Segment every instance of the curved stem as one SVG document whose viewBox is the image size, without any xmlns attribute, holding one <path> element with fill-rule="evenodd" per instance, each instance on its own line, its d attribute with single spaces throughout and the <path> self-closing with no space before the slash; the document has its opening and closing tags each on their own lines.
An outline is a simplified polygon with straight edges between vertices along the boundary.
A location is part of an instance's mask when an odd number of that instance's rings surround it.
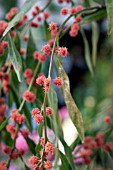
<svg viewBox="0 0 113 170">
<path fill-rule="evenodd" d="M 38 62 L 35 69 L 34 73 L 29 86 L 28 89 L 28 91 L 30 91 L 33 85 L 34 81 L 35 78 L 39 69 L 41 63 L 39 62 Z M 13 153 L 13 152 L 15 148 L 15 144 L 18 133 L 19 129 L 19 125 L 17 124 L 16 126 L 16 130 L 14 139 L 13 146 L 11 153 Z M 23 99 L 20 106 L 18 110 L 18 112 L 22 112 L 21 111 L 26 101 L 24 100 L 26 99 Z M 7 167 L 8 168 L 9 168 L 11 160 L 9 159 L 8 158 Z"/>
</svg>

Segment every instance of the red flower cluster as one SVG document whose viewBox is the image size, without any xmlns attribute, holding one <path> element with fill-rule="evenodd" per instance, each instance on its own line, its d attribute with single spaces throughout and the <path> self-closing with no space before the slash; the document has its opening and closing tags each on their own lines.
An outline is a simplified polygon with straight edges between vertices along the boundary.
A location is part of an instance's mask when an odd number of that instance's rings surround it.
<svg viewBox="0 0 113 170">
<path fill-rule="evenodd" d="M 34 102 L 36 98 L 36 95 L 33 93 L 35 92 L 25 91 L 23 95 L 23 98 L 28 102 Z"/>
<path fill-rule="evenodd" d="M 9 124 L 6 126 L 6 130 L 10 133 L 11 133 L 11 136 L 13 140 L 15 136 L 16 129 L 15 125 L 11 124 Z"/>
<path fill-rule="evenodd" d="M 10 78 L 8 73 L 4 73 L 3 71 L 0 71 L 0 79 L 2 83 L 3 92 L 6 93 L 10 92 L 9 91 L 9 88 Z"/>
<path fill-rule="evenodd" d="M 91 163 L 91 159 L 94 151 L 95 154 L 95 150 L 96 151 L 101 148 L 102 149 L 106 152 L 108 152 L 113 149 L 113 143 L 111 142 L 107 142 L 105 141 L 105 137 L 103 133 L 101 132 L 99 132 L 96 136 L 95 138 L 94 138 L 90 136 L 86 137 L 84 140 L 83 148 L 77 153 L 81 156 L 80 157 L 84 158 L 83 159 L 85 164 L 87 164 L 87 165 Z"/>
<path fill-rule="evenodd" d="M 15 109 L 11 111 L 11 119 L 12 121 L 17 123 L 20 124 L 24 123 L 25 119 L 24 115 L 17 112 L 19 111 L 16 109 Z"/>
<path fill-rule="evenodd" d="M 49 25 L 49 29 L 51 30 L 51 34 L 52 38 L 55 38 L 57 34 L 57 24 L 53 22 L 50 24 Z"/>
<path fill-rule="evenodd" d="M 7 28 L 8 24 L 7 22 L 1 20 L 0 23 L 0 37 L 2 35 L 6 28 Z"/>
<path fill-rule="evenodd" d="M 39 158 L 36 156 L 32 156 L 29 160 L 30 164 L 35 168 L 37 165 L 39 161 Z"/>
<path fill-rule="evenodd" d="M 49 91 L 50 84 L 51 82 L 51 78 L 46 78 L 44 82 L 44 89 L 46 93 Z"/>
<path fill-rule="evenodd" d="M 106 116 L 104 119 L 104 122 L 108 124 L 110 124 L 112 120 L 110 116 Z"/>
<path fill-rule="evenodd" d="M 17 13 L 18 12 L 18 8 L 16 7 L 12 7 L 14 8 L 10 8 L 12 9 L 6 14 L 6 18 L 7 20 L 11 20 Z"/>
<path fill-rule="evenodd" d="M 45 146 L 45 152 L 53 154 L 55 153 L 55 148 L 53 144 L 49 142 L 47 142 Z"/>
<path fill-rule="evenodd" d="M 3 161 L 1 162 L 0 163 L 0 169 L 3 170 L 7 170 L 6 163 L 7 162 Z"/>
<path fill-rule="evenodd" d="M 30 84 L 32 77 L 33 73 L 32 69 L 28 68 L 27 68 L 24 73 L 24 75 L 26 79 L 27 84 Z"/>
<path fill-rule="evenodd" d="M 66 8 L 62 8 L 60 12 L 62 16 L 63 14 L 64 16 L 68 14 L 68 9 Z"/>
<path fill-rule="evenodd" d="M 62 86 L 63 84 L 62 79 L 59 77 L 58 77 L 54 79 L 53 84 L 57 85 L 58 86 Z"/>
<path fill-rule="evenodd" d="M 17 24 L 16 27 L 18 28 L 22 26 L 24 24 L 28 17 L 26 16 L 28 15 L 24 15 L 21 19 Z"/>
<path fill-rule="evenodd" d="M 53 144 L 49 142 L 48 141 L 45 145 L 45 140 L 42 136 L 41 140 L 41 144 L 44 149 L 45 147 L 45 149 L 40 151 L 40 156 L 42 156 L 42 153 L 45 159 L 45 161 L 41 164 L 38 166 L 36 165 L 40 162 L 40 158 L 36 156 L 32 156 L 29 161 L 32 166 L 37 170 L 42 170 L 40 169 L 45 168 L 47 170 L 51 170 L 52 169 L 52 165 L 51 161 L 47 160 L 46 160 L 49 153 L 51 153 L 53 155 L 55 152 L 55 148 Z"/>
<path fill-rule="evenodd" d="M 2 122 L 6 114 L 7 106 L 6 107 L 4 98 L 0 98 L 0 122 Z"/>
<path fill-rule="evenodd" d="M 52 163 L 48 160 L 44 162 L 44 168 L 47 170 L 51 170 L 52 168 Z"/>
<path fill-rule="evenodd" d="M 42 73 L 41 72 L 38 76 L 38 78 L 36 78 L 36 84 L 40 85 L 41 86 L 45 85 L 44 84 L 45 78 L 46 78 L 44 74 Z"/>
<path fill-rule="evenodd" d="M 0 56 L 4 54 L 5 49 L 8 47 L 8 43 L 6 41 L 2 41 L 0 44 Z"/>
<path fill-rule="evenodd" d="M 69 33 L 71 37 L 76 37 L 78 33 L 79 29 L 79 25 L 76 23 L 72 25 L 71 28 L 71 29 Z"/>
<path fill-rule="evenodd" d="M 48 44 L 44 46 L 43 45 L 42 49 L 45 54 L 49 56 L 51 56 L 51 54 L 52 50 L 50 45 Z"/>
<path fill-rule="evenodd" d="M 39 124 L 43 121 L 43 117 L 39 109 L 38 108 L 34 108 L 32 111 L 32 116 L 34 117 L 34 121 Z"/>
<path fill-rule="evenodd" d="M 46 114 L 47 116 L 52 115 L 53 112 L 51 107 L 46 107 Z"/>
<path fill-rule="evenodd" d="M 65 47 L 59 47 L 58 50 L 58 54 L 62 56 L 62 57 L 66 57 L 68 53 L 67 48 Z"/>
<path fill-rule="evenodd" d="M 33 55 L 34 59 L 36 59 L 40 61 L 40 62 L 44 62 L 46 59 L 46 58 L 45 54 L 42 54 L 37 51 L 35 51 Z"/>
<path fill-rule="evenodd" d="M 72 7 L 70 10 L 70 14 L 72 15 L 82 10 L 83 8 L 83 6 L 79 5 L 76 7 Z"/>
</svg>

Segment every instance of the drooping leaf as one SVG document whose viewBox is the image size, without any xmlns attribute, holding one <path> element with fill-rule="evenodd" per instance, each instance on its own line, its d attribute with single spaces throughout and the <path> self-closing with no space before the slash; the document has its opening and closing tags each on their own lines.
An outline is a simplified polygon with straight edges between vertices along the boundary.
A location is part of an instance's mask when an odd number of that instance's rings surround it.
<svg viewBox="0 0 113 170">
<path fill-rule="evenodd" d="M 113 30 L 113 0 L 105 0 L 106 7 L 107 11 L 108 21 L 108 33 L 111 34 Z"/>
<path fill-rule="evenodd" d="M 19 34 L 16 30 L 16 34 L 14 39 L 14 43 L 17 50 L 20 51 L 21 45 Z"/>
<path fill-rule="evenodd" d="M 6 118 L 0 125 L 0 132 L 1 132 L 3 128 L 7 125 L 10 118 L 10 117 Z"/>
<path fill-rule="evenodd" d="M 70 146 L 71 150 L 73 151 L 75 147 L 79 144 L 81 143 L 79 142 L 81 142 L 79 137 L 78 136 Z"/>
<path fill-rule="evenodd" d="M 26 124 L 28 128 L 30 131 L 31 133 L 32 131 L 32 127 L 31 118 L 32 120 L 31 114 L 27 106 L 26 107 L 26 103 L 25 103 L 22 110 L 24 113 L 26 120 Z"/>
<path fill-rule="evenodd" d="M 94 73 L 93 72 L 92 62 L 91 61 L 90 50 L 87 38 L 86 37 L 84 30 L 82 28 L 80 29 L 83 39 L 84 43 L 85 57 L 86 63 L 92 76 L 93 76 Z"/>
<path fill-rule="evenodd" d="M 4 54 L 0 56 L 0 67 L 1 69 L 4 65 L 6 61 L 8 54 L 8 49 L 9 48 L 5 49 Z"/>
<path fill-rule="evenodd" d="M 31 8 L 37 1 L 38 0 L 31 0 L 33 1 L 29 0 L 26 0 L 25 2 L 18 13 L 17 14 L 8 24 L 8 26 L 4 32 L 3 35 L 4 38 L 6 35 L 10 30 L 12 28 L 17 24 L 20 20 Z"/>
<path fill-rule="evenodd" d="M 43 127 L 43 123 L 42 121 L 38 127 L 38 134 L 40 137 L 41 138 L 42 137 Z"/>
<path fill-rule="evenodd" d="M 42 146 L 40 141 L 39 141 L 35 148 L 36 155 L 39 157 L 40 157 L 40 153 Z"/>
<path fill-rule="evenodd" d="M 60 125 L 57 120 L 59 119 L 55 118 L 55 113 L 58 114 L 58 104 L 56 92 L 54 90 L 52 86 L 50 86 L 48 94 L 48 99 L 49 105 L 53 110 L 52 119 L 50 119 L 51 125 L 52 128 L 57 138 L 59 138 L 64 147 L 65 153 L 66 153 L 66 157 L 68 161 L 68 163 L 69 163 L 72 170 L 75 170 L 76 169 L 73 158 L 71 151 L 71 150 L 68 146 L 64 139 L 63 138 L 62 130 Z"/>
<path fill-rule="evenodd" d="M 49 25 L 45 19 L 44 24 L 45 37 L 46 41 L 50 40 L 51 38 L 51 33 L 49 29 Z"/>
<path fill-rule="evenodd" d="M 34 51 L 36 51 L 36 46 L 34 42 L 33 37 L 31 30 L 30 28 L 29 33 L 29 37 L 27 46 L 26 57 L 26 65 L 29 69 L 30 68 L 34 69 L 36 65 L 37 61 L 36 63 L 36 60 L 34 60 L 33 55 Z"/>
<path fill-rule="evenodd" d="M 69 170 L 70 169 L 70 165 L 69 165 L 68 161 L 63 153 L 59 150 L 58 149 L 59 156 L 61 160 L 62 163 L 61 168 L 62 170 L 66 169 L 64 170 Z"/>
<path fill-rule="evenodd" d="M 13 101 L 15 101 L 16 106 L 18 109 L 21 103 L 21 100 L 18 92 L 13 83 L 12 83 L 10 87 L 11 89 L 10 88 L 11 93 L 10 91 L 12 98 L 13 96 Z M 31 114 L 29 110 L 26 105 L 26 103 L 25 103 L 22 109 L 22 113 L 24 113 L 27 127 L 28 127 L 29 131 L 32 131 L 31 116 Z M 10 97 L 10 95 L 8 96 Z M 8 99 L 10 100 L 10 98 Z"/>
<path fill-rule="evenodd" d="M 84 141 L 84 128 L 83 121 L 81 113 L 75 103 L 71 95 L 70 90 L 69 78 L 68 77 L 62 66 L 62 64 L 61 64 L 59 59 L 57 57 L 57 65 L 59 70 L 59 74 L 62 79 L 63 83 L 63 85 L 64 97 L 65 101 L 68 111 L 70 117 L 77 130 L 82 141 Z"/>
<path fill-rule="evenodd" d="M 51 85 L 48 93 L 48 99 L 49 105 L 52 109 L 53 111 L 52 118 L 53 122 L 57 121 L 56 122 L 58 125 L 60 129 L 60 130 L 62 134 L 62 129 L 60 120 L 58 112 L 58 99 L 55 91 Z M 56 133 L 58 134 L 58 130 L 57 127 L 54 126 L 55 132 Z"/>
<path fill-rule="evenodd" d="M 23 68 L 21 56 L 17 50 L 13 41 L 10 35 L 11 34 L 8 34 L 8 38 L 9 48 L 8 46 L 9 51 L 10 59 L 13 65 L 15 71 L 17 75 L 19 81 L 21 82 L 23 77 Z"/>
<path fill-rule="evenodd" d="M 97 52 L 97 48 L 99 37 L 99 30 L 98 26 L 96 22 L 93 22 L 92 25 L 92 60 L 94 68 L 96 64 Z"/>
<path fill-rule="evenodd" d="M 28 138 L 25 138 L 27 143 L 29 147 L 31 152 L 35 155 L 36 152 L 35 151 L 36 143 L 35 145 L 34 141 L 27 137 Z"/>
<path fill-rule="evenodd" d="M 17 108 L 19 108 L 21 100 L 19 94 L 18 96 L 19 92 L 18 94 L 19 90 L 19 82 L 16 75 L 15 71 L 11 71 L 10 74 L 10 89 L 9 93 L 8 98 L 9 107 L 12 107 L 13 102 L 15 102 Z"/>
<path fill-rule="evenodd" d="M 95 13 L 93 13 L 84 17 L 82 23 L 83 24 L 84 23 L 88 23 L 93 21 L 97 21 L 105 17 L 107 14 L 105 9 L 101 9 L 103 10 L 98 11 Z"/>
</svg>

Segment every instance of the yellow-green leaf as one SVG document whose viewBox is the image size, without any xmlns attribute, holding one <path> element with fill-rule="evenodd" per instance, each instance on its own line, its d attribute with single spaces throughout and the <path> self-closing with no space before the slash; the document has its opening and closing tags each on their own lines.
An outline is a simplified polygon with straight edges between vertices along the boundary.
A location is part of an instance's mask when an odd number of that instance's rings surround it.
<svg viewBox="0 0 113 170">
<path fill-rule="evenodd" d="M 10 59 L 13 65 L 15 71 L 17 75 L 19 81 L 21 82 L 23 77 L 23 67 L 22 60 L 21 56 L 17 50 L 13 41 L 10 34 L 8 34 L 8 38 L 9 48 L 8 46 L 9 51 Z"/>
<path fill-rule="evenodd" d="M 38 0 L 26 0 L 25 2 L 18 13 L 17 14 L 8 24 L 8 26 L 4 32 L 3 35 L 4 38 L 6 35 L 10 30 L 12 28 L 17 24 L 20 20 L 31 8 L 37 1 Z"/>
<path fill-rule="evenodd" d="M 83 39 L 84 43 L 85 57 L 86 63 L 92 76 L 93 76 L 93 69 L 91 60 L 90 51 L 90 50 L 87 38 L 86 37 L 84 30 L 82 28 L 80 29 Z"/>
<path fill-rule="evenodd" d="M 61 64 L 59 59 L 57 59 L 57 63 L 59 71 L 59 74 L 63 81 L 63 89 L 65 102 L 69 113 L 71 119 L 77 130 L 82 141 L 84 140 L 84 128 L 83 121 L 81 113 L 75 103 L 71 95 L 70 90 L 70 86 L 69 79 Z"/>
<path fill-rule="evenodd" d="M 99 37 L 99 31 L 98 24 L 95 22 L 93 22 L 92 25 L 92 61 L 94 68 L 96 64 L 97 52 L 97 48 Z"/>
<path fill-rule="evenodd" d="M 113 30 L 113 0 L 105 0 L 107 12 L 108 20 L 108 33 L 111 34 Z"/>
</svg>

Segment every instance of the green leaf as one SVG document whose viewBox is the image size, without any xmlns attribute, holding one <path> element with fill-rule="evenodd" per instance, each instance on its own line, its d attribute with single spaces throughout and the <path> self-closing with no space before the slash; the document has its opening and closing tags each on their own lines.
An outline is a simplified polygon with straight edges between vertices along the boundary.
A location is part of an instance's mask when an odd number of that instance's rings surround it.
<svg viewBox="0 0 113 170">
<path fill-rule="evenodd" d="M 62 78 L 63 84 L 63 89 L 65 102 L 68 110 L 69 115 L 71 119 L 77 130 L 82 141 L 84 141 L 84 128 L 83 121 L 81 113 L 75 103 L 71 95 L 70 90 L 69 78 L 68 77 L 62 66 L 62 64 L 61 64 L 59 59 L 58 58 L 57 56 L 57 64 L 59 72 L 60 77 Z"/>
<path fill-rule="evenodd" d="M 24 120 L 26 120 L 26 124 L 28 128 L 30 131 L 31 133 L 32 131 L 32 127 L 31 118 L 32 120 L 31 114 L 26 104 L 27 103 L 25 103 L 22 109 L 22 110 L 24 113 L 26 119 Z"/>
<path fill-rule="evenodd" d="M 31 152 L 35 155 L 36 154 L 35 150 L 36 144 L 35 145 L 34 141 L 27 137 L 28 138 L 25 138 L 27 143 L 29 147 Z"/>
<path fill-rule="evenodd" d="M 38 134 L 40 137 L 41 138 L 42 137 L 43 127 L 43 123 L 42 121 L 38 127 Z"/>
<path fill-rule="evenodd" d="M 87 38 L 86 37 L 84 30 L 82 28 L 80 29 L 83 39 L 84 43 L 85 55 L 85 59 L 90 72 L 93 77 L 94 72 L 93 74 L 93 69 L 90 55 L 90 50 Z"/>
<path fill-rule="evenodd" d="M 107 11 L 108 21 L 108 25 L 109 29 L 108 27 L 108 33 L 111 34 L 113 30 L 113 0 L 105 0 L 106 7 Z"/>
<path fill-rule="evenodd" d="M 57 121 L 56 122 L 58 125 L 60 129 L 61 133 L 63 133 L 60 120 L 58 112 L 58 101 L 56 93 L 51 84 L 49 91 L 47 95 L 48 99 L 49 105 L 52 109 L 53 111 L 52 118 L 53 122 Z M 58 135 L 58 131 L 57 127 L 54 126 L 55 133 Z"/>
<path fill-rule="evenodd" d="M 97 21 L 105 17 L 107 14 L 105 9 L 101 9 L 103 10 L 98 11 L 95 13 L 93 13 L 84 17 L 82 23 L 80 24 L 88 23 L 93 21 Z"/>
<path fill-rule="evenodd" d="M 0 133 L 5 126 L 6 128 L 6 124 L 7 125 L 10 118 L 11 117 L 6 118 L 0 125 Z"/>
<path fill-rule="evenodd" d="M 92 60 L 94 68 L 96 64 L 97 52 L 97 48 L 99 37 L 99 31 L 98 24 L 96 22 L 92 22 Z"/>
<path fill-rule="evenodd" d="M 45 36 L 46 41 L 50 40 L 51 38 L 51 33 L 49 29 L 49 25 L 45 19 L 44 24 Z"/>
<path fill-rule="evenodd" d="M 70 145 L 71 150 L 73 151 L 77 145 L 81 143 L 80 140 L 80 139 L 81 138 L 77 137 L 74 142 Z"/>
<path fill-rule="evenodd" d="M 18 94 L 19 90 L 19 83 L 15 72 L 13 71 L 11 71 L 10 74 L 10 80 L 11 78 L 10 85 L 10 89 L 9 93 L 8 98 L 9 107 L 12 107 L 13 102 L 15 102 L 17 108 L 19 108 L 21 100 L 19 94 L 18 96 L 19 92 Z"/>
<path fill-rule="evenodd" d="M 3 39 L 10 30 L 12 28 L 17 24 L 20 20 L 31 8 L 37 1 L 38 0 L 31 0 L 33 1 L 29 0 L 26 0 L 26 1 L 23 5 L 20 10 L 14 18 L 8 23 L 8 27 L 6 29 L 3 34 Z"/>
<path fill-rule="evenodd" d="M 29 69 L 30 68 L 34 69 L 36 65 L 37 61 L 35 59 L 34 61 L 33 54 L 35 50 L 36 52 L 36 46 L 34 42 L 31 30 L 30 28 L 29 33 L 29 37 L 27 46 L 26 57 L 26 65 Z"/>
<path fill-rule="evenodd" d="M 21 45 L 19 34 L 16 30 L 16 34 L 14 39 L 14 43 L 17 50 L 20 51 Z"/>
<path fill-rule="evenodd" d="M 59 156 L 61 159 L 62 164 L 61 167 L 62 170 L 69 170 L 70 168 L 70 166 L 67 159 L 66 160 L 66 156 L 59 150 L 58 149 Z"/>
<path fill-rule="evenodd" d="M 11 92 L 11 98 L 13 98 L 13 100 L 12 102 L 15 102 L 17 108 L 19 108 L 20 104 L 21 104 L 21 100 L 18 91 L 17 93 L 18 86 L 17 89 L 15 88 L 14 84 L 11 84 L 10 88 L 11 88 L 10 94 Z M 31 114 L 27 106 L 26 107 L 26 103 L 25 103 L 22 109 L 22 112 L 24 112 L 26 122 L 27 128 L 28 126 L 29 131 L 32 131 L 31 116 Z M 14 73 L 13 76 L 10 77 L 14 78 Z M 9 98 L 9 100 L 12 100 L 12 99 Z M 10 95 L 9 96 L 10 98 Z"/>
<path fill-rule="evenodd" d="M 8 53 L 8 49 L 9 48 L 5 49 L 4 54 L 0 56 L 0 67 L 1 69 L 4 65 L 6 61 Z"/>
<path fill-rule="evenodd" d="M 36 145 L 35 150 L 37 156 L 40 157 L 40 153 L 42 146 L 40 140 L 39 143 Z"/>
<path fill-rule="evenodd" d="M 13 65 L 15 71 L 17 75 L 19 81 L 21 82 L 23 77 L 23 69 L 21 56 L 17 50 L 13 41 L 10 34 L 8 34 L 8 36 L 9 48 L 8 46 L 9 51 L 10 59 Z"/>
<path fill-rule="evenodd" d="M 58 124 L 58 119 L 56 117 L 55 112 L 58 116 L 58 102 L 56 93 L 53 88 L 54 87 L 50 86 L 48 94 L 47 94 L 49 105 L 53 110 L 54 111 L 52 115 L 52 118 L 50 117 L 52 127 L 55 133 L 56 137 L 58 137 L 63 145 L 64 146 L 65 154 L 66 152 L 66 157 L 70 165 L 72 170 L 75 170 L 75 165 L 71 151 L 71 150 L 68 146 L 66 142 L 64 141 L 62 131 L 60 124 Z"/>
</svg>

